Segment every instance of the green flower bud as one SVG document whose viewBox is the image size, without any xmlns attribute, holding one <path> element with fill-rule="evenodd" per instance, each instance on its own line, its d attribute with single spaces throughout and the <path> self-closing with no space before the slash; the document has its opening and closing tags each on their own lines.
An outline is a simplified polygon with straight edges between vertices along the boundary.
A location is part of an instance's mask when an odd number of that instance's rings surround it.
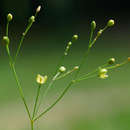
<svg viewBox="0 0 130 130">
<path fill-rule="evenodd" d="M 96 26 L 96 22 L 94 21 L 92 21 L 91 24 L 91 29 L 94 30 L 95 30 Z"/>
<path fill-rule="evenodd" d="M 79 66 L 75 66 L 74 69 L 74 70 L 78 70 L 79 68 Z"/>
<path fill-rule="evenodd" d="M 104 68 L 99 70 L 99 76 L 98 74 L 99 78 L 104 79 L 105 79 L 109 76 L 107 74 L 108 70 Z"/>
<path fill-rule="evenodd" d="M 67 69 L 63 66 L 62 65 L 59 69 L 60 72 L 65 72 L 66 70 Z"/>
<path fill-rule="evenodd" d="M 102 29 L 97 32 L 97 37 L 98 37 L 102 34 L 103 30 Z"/>
<path fill-rule="evenodd" d="M 7 20 L 8 22 L 12 21 L 13 17 L 11 13 L 10 12 L 7 16 Z"/>
<path fill-rule="evenodd" d="M 9 45 L 10 41 L 8 37 L 9 36 L 3 36 L 3 40 L 2 38 L 4 44 L 7 45 Z"/>
<path fill-rule="evenodd" d="M 115 63 L 115 58 L 111 58 L 108 60 L 108 64 L 112 65 L 113 64 Z"/>
<path fill-rule="evenodd" d="M 114 26 L 115 23 L 114 20 L 113 21 L 112 19 L 108 21 L 107 26 L 109 27 Z"/>
<path fill-rule="evenodd" d="M 68 43 L 69 46 L 73 44 L 72 43 L 71 41 L 69 42 Z"/>
<path fill-rule="evenodd" d="M 78 39 L 78 35 L 73 35 L 72 40 L 73 41 L 79 40 Z"/>
<path fill-rule="evenodd" d="M 107 69 L 103 68 L 104 69 L 100 69 L 99 72 L 101 74 L 106 74 L 107 73 Z"/>
<path fill-rule="evenodd" d="M 29 23 L 31 23 L 35 22 L 35 16 L 31 16 L 29 19 Z"/>
</svg>

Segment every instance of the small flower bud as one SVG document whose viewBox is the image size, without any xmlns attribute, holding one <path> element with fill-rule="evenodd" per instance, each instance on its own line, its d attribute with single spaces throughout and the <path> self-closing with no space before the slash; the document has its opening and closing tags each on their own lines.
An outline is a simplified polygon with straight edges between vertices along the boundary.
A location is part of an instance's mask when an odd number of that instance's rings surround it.
<svg viewBox="0 0 130 130">
<path fill-rule="evenodd" d="M 67 56 L 69 54 L 66 52 L 64 52 L 64 55 Z"/>
<path fill-rule="evenodd" d="M 74 69 L 75 70 L 79 69 L 79 66 L 75 66 Z"/>
<path fill-rule="evenodd" d="M 102 29 L 97 32 L 97 37 L 98 37 L 102 34 L 103 30 Z"/>
<path fill-rule="evenodd" d="M 112 65 L 113 64 L 115 63 L 115 58 L 111 58 L 108 60 L 108 64 Z"/>
<path fill-rule="evenodd" d="M 106 74 L 107 73 L 107 69 L 103 68 L 104 69 L 100 69 L 99 72 L 101 74 Z"/>
<path fill-rule="evenodd" d="M 108 78 L 108 75 L 106 74 L 101 74 L 100 73 L 99 78 L 104 79 Z"/>
<path fill-rule="evenodd" d="M 35 22 L 35 16 L 31 16 L 29 19 L 29 23 L 31 23 Z"/>
<path fill-rule="evenodd" d="M 59 69 L 60 72 L 65 72 L 66 70 L 67 69 L 63 66 L 62 65 Z"/>
<path fill-rule="evenodd" d="M 12 21 L 13 17 L 13 16 L 10 12 L 7 16 L 7 20 L 8 22 Z"/>
<path fill-rule="evenodd" d="M 99 78 L 104 79 L 106 79 L 108 77 L 107 73 L 107 69 L 103 68 L 104 69 L 100 69 L 99 72 Z"/>
<path fill-rule="evenodd" d="M 71 47 L 69 46 L 67 46 L 66 49 L 67 50 Z"/>
<path fill-rule="evenodd" d="M 36 13 L 39 13 L 41 9 L 41 6 L 39 5 L 36 10 Z"/>
<path fill-rule="evenodd" d="M 96 22 L 94 21 L 92 21 L 91 24 L 91 29 L 94 30 L 95 30 L 96 26 Z"/>
<path fill-rule="evenodd" d="M 9 45 L 10 41 L 8 37 L 9 36 L 3 36 L 3 40 L 2 38 L 4 44 L 7 45 Z"/>
<path fill-rule="evenodd" d="M 130 62 L 130 57 L 128 57 L 128 61 Z"/>
<path fill-rule="evenodd" d="M 72 43 L 71 41 L 69 42 L 68 43 L 69 46 L 73 44 Z"/>
<path fill-rule="evenodd" d="M 37 83 L 42 84 L 46 83 L 48 77 L 46 76 L 47 75 L 43 76 L 39 74 L 38 74 L 36 79 Z"/>
<path fill-rule="evenodd" d="M 110 19 L 107 24 L 108 27 L 114 26 L 115 23 L 114 20 Z"/>
<path fill-rule="evenodd" d="M 78 39 L 78 35 L 73 35 L 72 40 L 73 41 L 79 40 Z"/>
</svg>

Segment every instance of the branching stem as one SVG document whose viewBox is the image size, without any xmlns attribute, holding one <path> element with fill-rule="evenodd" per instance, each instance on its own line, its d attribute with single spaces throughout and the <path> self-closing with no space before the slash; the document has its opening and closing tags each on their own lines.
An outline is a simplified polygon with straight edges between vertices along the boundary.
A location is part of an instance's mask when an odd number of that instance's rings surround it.
<svg viewBox="0 0 130 130">
<path fill-rule="evenodd" d="M 32 119 L 34 118 L 35 114 L 38 101 L 40 92 L 41 85 L 40 83 L 37 89 L 37 93 L 34 106 L 33 114 Z"/>
<path fill-rule="evenodd" d="M 21 98 L 22 99 L 26 109 L 28 115 L 30 120 L 31 120 L 31 117 L 28 106 L 27 105 L 23 92 L 22 88 L 19 81 L 15 68 L 14 64 L 13 64 L 12 60 L 9 49 L 8 45 L 6 45 L 6 50 L 9 57 L 10 62 L 10 66 L 16 81 L 18 88 Z"/>
</svg>

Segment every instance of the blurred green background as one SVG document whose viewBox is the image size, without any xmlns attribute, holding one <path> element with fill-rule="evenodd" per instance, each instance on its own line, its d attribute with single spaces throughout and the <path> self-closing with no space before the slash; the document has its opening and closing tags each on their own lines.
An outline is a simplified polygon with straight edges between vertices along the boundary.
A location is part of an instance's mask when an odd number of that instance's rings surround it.
<svg viewBox="0 0 130 130">
<path fill-rule="evenodd" d="M 54 1 L 50 0 L 46 1 L 36 0 L 24 0 L 20 1 L 16 0 L 0 0 L 0 39 L 5 33 L 6 14 L 10 12 L 15 16 L 10 26 L 10 30 L 9 34 L 11 39 L 10 48 L 13 56 L 14 55 L 21 35 L 25 28 L 29 17 L 35 12 L 35 8 L 40 4 L 42 5 L 42 9 L 35 23 L 26 37 L 19 56 L 18 55 L 16 66 L 17 72 L 21 82 L 29 107 L 32 108 L 36 92 L 37 84 L 35 80 L 38 73 L 43 75 L 46 74 L 50 77 L 54 71 L 59 59 L 62 56 L 65 45 L 71 38 L 73 34 L 79 34 L 79 40 L 73 44 L 70 54 L 66 58 L 63 65 L 68 69 L 72 68 L 74 66 L 79 64 L 84 53 L 87 48 L 90 29 L 90 22 L 94 19 L 97 23 L 97 30 L 104 27 L 108 20 L 111 18 L 115 19 L 115 26 L 107 30 L 97 42 L 90 54 L 82 70 L 82 74 L 86 73 L 107 62 L 108 58 L 115 57 L 117 62 L 121 62 L 129 56 L 130 56 L 129 32 L 130 24 L 129 14 L 130 10 L 127 3 L 123 1 L 113 2 L 115 1 L 109 1 L 106 5 L 106 1 L 100 1 L 92 0 L 94 1 L 76 0 L 56 0 Z M 70 91 L 65 96 L 55 107 L 55 108 L 46 114 L 40 121 L 36 123 L 36 129 L 39 130 L 95 130 L 130 130 L 130 124 L 129 122 L 130 118 L 130 67 L 129 64 L 109 73 L 109 79 L 103 80 L 96 78 L 81 82 L 71 87 Z M 0 130 L 29 130 L 29 125 L 28 118 L 23 104 L 20 98 L 14 78 L 9 66 L 8 58 L 5 51 L 5 47 L 0 42 L 0 117 Z M 72 77 L 70 76 L 58 82 L 56 82 L 50 91 L 46 100 L 45 104 L 42 108 L 53 102 L 58 95 L 66 86 Z M 44 92 L 44 85 L 41 94 Z"/>
</svg>

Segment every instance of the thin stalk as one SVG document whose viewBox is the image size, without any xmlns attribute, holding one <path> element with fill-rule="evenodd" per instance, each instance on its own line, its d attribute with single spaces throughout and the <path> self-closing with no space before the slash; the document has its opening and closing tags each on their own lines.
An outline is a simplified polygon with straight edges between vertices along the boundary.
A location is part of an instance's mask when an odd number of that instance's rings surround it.
<svg viewBox="0 0 130 130">
<path fill-rule="evenodd" d="M 76 73 L 74 79 L 76 79 L 83 65 L 86 60 L 87 57 L 89 53 L 91 48 L 88 48 L 84 56 L 83 57 L 79 66 L 79 68 Z"/>
<path fill-rule="evenodd" d="M 56 67 L 56 69 L 49 84 L 43 95 L 44 98 L 53 84 L 54 83 L 54 79 L 55 81 L 56 79 L 59 75 L 61 73 L 57 72 L 59 71 L 59 68 L 62 64 L 64 60 L 67 55 L 65 55 L 65 51 L 62 57 L 61 57 Z M 39 109 L 39 108 L 41 104 L 41 103 L 40 101 L 39 105 L 38 109 Z M 37 15 L 36 13 L 35 16 Z M 67 44 L 67 46 L 68 46 L 68 45 Z M 66 52 L 66 49 L 65 50 Z M 42 101 L 42 98 L 41 99 Z M 38 111 L 38 110 L 37 110 L 37 111 Z"/>
<path fill-rule="evenodd" d="M 56 80 L 62 79 L 63 78 L 74 72 L 74 71 L 78 69 L 74 69 L 73 67 L 73 69 L 68 71 L 60 76 L 57 77 Z"/>
<path fill-rule="evenodd" d="M 32 119 L 30 122 L 31 126 L 31 130 L 34 130 L 34 121 Z"/>
<path fill-rule="evenodd" d="M 91 46 L 90 46 L 93 42 L 93 45 L 95 43 L 98 37 L 95 37 L 97 38 L 93 40 L 90 44 L 83 58 L 81 61 L 80 66 L 79 64 L 79 69 L 77 71 L 77 73 L 76 73 L 74 78 L 73 79 L 68 85 L 57 99 L 52 105 L 49 106 L 51 107 L 49 107 L 38 116 L 33 120 L 36 121 L 37 120 L 47 112 L 53 108 L 62 98 L 71 86 L 71 85 L 75 83 L 77 77 L 85 61 L 89 53 L 91 48 L 93 47 Z M 107 27 L 107 26 L 102 30 L 104 31 Z M 91 35 L 90 37 L 92 37 Z M 90 39 L 91 41 L 91 38 Z"/>
<path fill-rule="evenodd" d="M 82 60 L 79 66 L 79 70 L 78 68 L 76 75 L 75 73 L 75 78 L 73 79 L 76 79 L 85 61 L 87 57 L 92 46 L 90 46 L 92 43 L 92 39 L 94 31 L 93 27 L 92 29 L 91 27 L 90 37 L 89 41 L 88 48 L 83 58 L 82 59 Z"/>
<path fill-rule="evenodd" d="M 8 31 L 9 25 L 9 21 L 7 19 L 6 30 L 6 36 L 8 36 Z"/>
<path fill-rule="evenodd" d="M 21 86 L 16 72 L 15 67 L 12 61 L 12 57 L 11 59 L 9 48 L 7 44 L 6 46 L 6 50 L 10 60 L 10 66 L 16 81 L 18 88 L 21 98 L 22 99 L 26 109 L 29 119 L 31 120 L 31 117 L 28 106 L 27 105 L 26 101 L 24 97 L 23 91 Z"/>
<path fill-rule="evenodd" d="M 79 66 L 79 70 L 78 68 L 77 72 L 75 76 L 75 80 L 76 79 L 85 61 L 90 51 L 90 50 L 95 43 L 99 37 L 98 35 L 95 37 L 93 41 L 92 40 L 93 32 L 92 28 L 91 31 L 90 36 L 88 49 L 85 54 Z M 105 26 L 102 30 L 102 34 L 107 28 L 107 26 Z"/>
<path fill-rule="evenodd" d="M 116 65 L 105 68 L 109 70 L 110 69 L 114 69 L 122 66 L 128 63 L 129 63 L 129 61 L 125 61 L 119 64 L 116 64 Z"/>
<path fill-rule="evenodd" d="M 72 80 L 64 90 L 62 93 L 53 104 L 49 106 L 46 110 L 36 117 L 34 120 L 35 122 L 37 120 L 51 109 L 59 102 L 68 90 L 70 87 L 74 82 Z"/>
<path fill-rule="evenodd" d="M 61 73 L 58 72 L 59 68 L 62 64 L 64 60 L 66 55 L 64 54 L 60 59 L 56 67 L 56 69 L 49 84 L 43 94 L 43 96 L 42 96 L 39 104 L 36 112 L 37 113 L 39 109 L 43 99 L 45 98 L 48 92 L 56 79 L 59 75 Z M 35 15 L 36 15 L 36 14 L 35 13 Z"/>
<path fill-rule="evenodd" d="M 34 118 L 37 105 L 39 97 L 41 85 L 40 83 L 37 89 L 37 93 L 34 106 L 32 120 Z"/>
<path fill-rule="evenodd" d="M 19 43 L 16 53 L 15 57 L 14 58 L 14 64 L 16 61 L 16 59 L 20 51 L 21 47 L 26 35 L 30 29 L 33 23 L 34 22 L 29 22 L 25 30 L 22 34 L 22 36 Z"/>
<path fill-rule="evenodd" d="M 36 121 L 37 120 L 42 116 L 52 108 L 60 101 L 67 91 L 71 86 L 74 82 L 78 75 L 82 66 L 85 61 L 87 56 L 88 56 L 90 49 L 90 48 L 89 46 L 79 66 L 79 70 L 78 68 L 76 75 L 75 73 L 74 81 L 73 79 L 64 90 L 62 94 L 61 92 L 61 94 L 55 102 L 51 105 L 49 106 L 51 107 L 49 107 L 37 117 L 33 120 Z M 65 55 L 64 54 L 64 56 L 65 56 Z"/>
<path fill-rule="evenodd" d="M 100 36 L 102 34 L 99 35 L 98 36 L 98 32 L 96 36 L 94 39 L 89 45 L 90 49 L 92 47 Z M 102 33 L 109 27 L 107 26 L 104 27 L 104 28 L 99 31 L 103 30 L 102 31 Z"/>
<path fill-rule="evenodd" d="M 96 74 L 94 75 L 92 75 L 87 77 L 83 77 L 75 80 L 75 83 L 85 80 L 96 77 L 98 75 Z"/>
<path fill-rule="evenodd" d="M 43 100 L 44 100 L 51 87 L 56 79 L 60 73 L 59 71 L 52 79 L 44 92 L 44 93 L 37 108 L 36 114 L 37 113 Z"/>
<path fill-rule="evenodd" d="M 90 37 L 89 42 L 89 46 L 91 44 L 93 36 L 94 30 L 95 29 L 91 28 Z"/>
<path fill-rule="evenodd" d="M 83 75 L 82 77 L 81 75 L 81 79 L 84 79 L 93 74 L 97 72 L 97 70 L 98 72 L 100 67 L 102 67 L 100 68 L 108 66 L 108 63 L 100 66 L 94 70 L 88 73 Z"/>
<path fill-rule="evenodd" d="M 53 75 L 53 78 L 55 76 L 59 69 L 59 68 L 62 64 L 64 60 L 66 55 L 65 55 L 61 56 L 61 57 L 56 67 L 56 69 Z"/>
<path fill-rule="evenodd" d="M 61 94 L 52 105 L 50 105 L 47 109 L 34 119 L 34 123 L 36 121 L 50 110 L 59 102 L 69 89 L 74 83 L 79 82 L 82 80 L 84 80 L 84 79 L 81 79 L 77 80 L 72 80 L 64 90 Z M 85 79 L 87 79 L 89 79 L 95 77 L 95 75 L 92 76 Z"/>
<path fill-rule="evenodd" d="M 24 97 L 23 91 L 17 76 L 14 65 L 12 64 L 11 66 L 15 79 L 16 80 L 19 91 L 21 97 L 25 106 L 26 110 L 30 120 L 31 120 L 31 117 L 28 106 L 27 105 L 26 101 Z"/>
</svg>

